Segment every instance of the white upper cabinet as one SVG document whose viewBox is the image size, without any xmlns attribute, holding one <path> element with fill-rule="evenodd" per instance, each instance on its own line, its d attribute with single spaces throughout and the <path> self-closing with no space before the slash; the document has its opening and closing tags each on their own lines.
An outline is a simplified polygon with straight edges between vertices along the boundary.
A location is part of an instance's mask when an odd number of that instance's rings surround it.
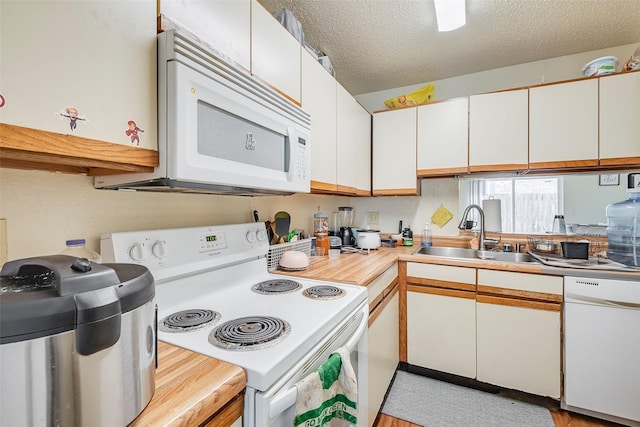
<svg viewBox="0 0 640 427">
<path fill-rule="evenodd" d="M 448 175 L 468 172 L 468 108 L 469 102 L 468 98 L 464 97 L 417 107 L 417 176 L 427 176 Z"/>
<path fill-rule="evenodd" d="M 600 165 L 640 165 L 640 72 L 634 72 L 603 77 L 599 79 L 600 124 L 599 133 Z"/>
<path fill-rule="evenodd" d="M 256 1 L 256 0 L 252 0 L 251 9 L 251 73 L 271 85 L 286 96 L 296 102 L 300 103 L 301 97 L 301 44 L 265 9 Z"/>
<path fill-rule="evenodd" d="M 372 179 L 372 195 L 417 195 L 419 190 L 416 172 L 417 111 L 417 107 L 404 109 L 381 111 L 373 114 Z"/>
<path fill-rule="evenodd" d="M 553 84 L 529 89 L 530 93 L 529 116 L 530 123 L 529 132 L 529 165 L 531 169 L 562 168 L 569 168 L 591 166 L 598 166 L 598 79 L 589 79 L 558 84 Z"/>
<path fill-rule="evenodd" d="M 311 190 L 332 192 L 337 190 L 337 155 L 336 134 L 337 130 L 336 119 L 336 92 L 337 84 L 334 78 L 324 69 L 320 63 L 305 50 L 302 54 L 302 108 L 311 115 L 311 130 L 312 136 L 311 149 Z"/>
<path fill-rule="evenodd" d="M 508 91 L 484 94 L 471 96 L 469 102 L 469 168 L 471 172 L 484 171 L 527 170 L 528 166 L 528 89 Z"/>
<path fill-rule="evenodd" d="M 356 194 L 356 180 L 357 172 L 356 165 L 358 161 L 363 160 L 358 158 L 357 131 L 355 119 L 357 102 L 338 82 L 337 87 L 337 103 L 336 107 L 337 123 L 337 175 L 338 191 L 342 193 L 351 194 Z"/>
<path fill-rule="evenodd" d="M 8 124 L 136 147 L 157 149 L 156 52 L 156 1 L 142 0 L 131 2 L 105 1 L 46 1 L 42 2 L 22 1 L 0 1 L 0 36 L 2 43 L 0 58 L 0 93 L 4 99 L 4 105 L 0 110 L 0 121 Z"/>
<path fill-rule="evenodd" d="M 354 162 L 356 170 L 356 194 L 362 196 L 371 196 L 371 190 L 371 114 L 354 99 L 353 107 L 354 109 L 354 123 L 356 135 L 356 157 Z"/>
<path fill-rule="evenodd" d="M 249 71 L 251 64 L 250 56 L 251 52 L 251 0 L 226 0 L 206 1 L 160 0 L 161 25 L 164 30 L 178 27 L 185 29 L 195 35 L 222 57 Z"/>
</svg>

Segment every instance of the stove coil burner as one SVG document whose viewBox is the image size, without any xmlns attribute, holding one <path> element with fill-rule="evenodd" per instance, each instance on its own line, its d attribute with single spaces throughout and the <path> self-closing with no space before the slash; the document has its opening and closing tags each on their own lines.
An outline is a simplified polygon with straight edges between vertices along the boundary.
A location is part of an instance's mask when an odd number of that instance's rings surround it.
<svg viewBox="0 0 640 427">
<path fill-rule="evenodd" d="M 340 298 L 344 296 L 345 292 L 341 289 L 335 286 L 329 285 L 320 285 L 316 286 L 310 287 L 303 291 L 303 295 L 309 298 L 327 300 Z"/>
<path fill-rule="evenodd" d="M 289 323 L 281 319 L 267 316 L 250 316 L 232 320 L 224 323 L 216 327 L 209 335 L 208 341 L 214 346 L 229 350 L 244 351 L 256 350 L 264 348 L 270 347 L 283 340 L 290 333 L 291 327 Z"/>
<path fill-rule="evenodd" d="M 212 310 L 204 309 L 189 309 L 171 314 L 160 321 L 160 330 L 167 332 L 186 332 L 195 330 L 206 326 L 213 322 L 217 321 L 222 317 L 219 313 Z"/>
<path fill-rule="evenodd" d="M 252 286 L 252 290 L 257 293 L 266 295 L 286 293 L 292 292 L 296 291 L 302 287 L 302 285 L 296 281 L 285 279 L 276 279 L 272 280 L 269 280 L 258 283 Z"/>
</svg>

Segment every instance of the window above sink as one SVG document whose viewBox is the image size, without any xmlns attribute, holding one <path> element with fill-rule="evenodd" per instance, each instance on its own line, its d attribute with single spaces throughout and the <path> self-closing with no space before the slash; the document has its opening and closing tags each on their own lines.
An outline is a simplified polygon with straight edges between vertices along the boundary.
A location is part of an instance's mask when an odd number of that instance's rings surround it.
<svg viewBox="0 0 640 427">
<path fill-rule="evenodd" d="M 501 200 L 501 212 L 502 234 L 545 234 L 551 231 L 555 214 L 564 214 L 566 224 L 575 225 L 574 231 L 588 230 L 590 235 L 599 235 L 606 232 L 606 205 L 627 199 L 625 182 L 627 174 L 634 171 L 618 171 L 620 185 L 600 185 L 599 173 L 577 173 L 562 175 L 508 176 L 459 178 L 459 209 L 461 213 L 467 205 L 474 204 L 482 205 L 482 200 L 492 197 Z"/>
</svg>

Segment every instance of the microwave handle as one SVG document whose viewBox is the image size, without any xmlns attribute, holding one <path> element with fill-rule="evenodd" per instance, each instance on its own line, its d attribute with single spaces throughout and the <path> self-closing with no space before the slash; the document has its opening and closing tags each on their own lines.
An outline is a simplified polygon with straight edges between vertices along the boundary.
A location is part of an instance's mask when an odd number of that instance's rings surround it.
<svg viewBox="0 0 640 427">
<path fill-rule="evenodd" d="M 295 405 L 297 397 L 297 388 L 295 386 L 285 391 L 281 392 L 272 398 L 269 403 L 269 415 L 270 419 L 273 419 L 290 407 Z M 357 347 L 357 344 L 364 334 L 368 326 L 368 305 L 365 305 L 362 310 L 362 314 L 363 316 L 361 322 L 353 336 L 349 340 L 346 345 L 350 352 Z"/>
</svg>

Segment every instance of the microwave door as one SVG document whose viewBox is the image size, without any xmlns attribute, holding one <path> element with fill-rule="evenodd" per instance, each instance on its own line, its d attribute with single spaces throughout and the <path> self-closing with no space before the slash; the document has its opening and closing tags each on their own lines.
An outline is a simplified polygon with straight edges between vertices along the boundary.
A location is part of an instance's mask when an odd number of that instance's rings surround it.
<svg viewBox="0 0 640 427">
<path fill-rule="evenodd" d="M 257 97 L 235 86 L 231 87 L 221 81 L 207 77 L 180 64 L 171 64 L 175 74 L 176 101 L 172 115 L 174 134 L 169 136 L 177 139 L 167 145 L 175 150 L 171 155 L 173 171 L 178 179 L 236 187 L 263 188 L 274 190 L 291 190 L 293 155 L 298 156 L 298 136 L 292 142 L 293 125 Z"/>
</svg>

